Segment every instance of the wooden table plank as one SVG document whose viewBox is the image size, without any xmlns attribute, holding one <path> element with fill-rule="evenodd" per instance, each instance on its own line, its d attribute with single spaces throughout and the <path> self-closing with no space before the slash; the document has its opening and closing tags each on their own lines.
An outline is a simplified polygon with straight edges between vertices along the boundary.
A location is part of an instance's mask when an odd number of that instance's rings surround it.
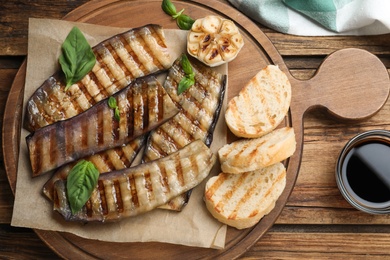
<svg viewBox="0 0 390 260">
<path fill-rule="evenodd" d="M 359 227 L 352 227 L 348 233 L 336 231 L 332 232 L 322 227 L 314 227 L 308 232 L 304 232 L 292 229 L 287 226 L 280 228 L 273 228 L 257 243 L 246 253 L 240 259 L 302 259 L 306 258 L 313 259 L 367 259 L 369 253 L 370 259 L 382 259 L 388 256 L 383 253 L 387 252 L 390 245 L 389 235 L 383 233 L 359 232 Z M 0 248 L 0 257 L 4 258 L 27 259 L 59 259 L 30 229 L 9 227 L 8 225 L 0 225 L 0 241 L 4 242 Z M 21 245 L 29 245 L 27 248 Z"/>
<path fill-rule="evenodd" d="M 42 241 L 31 229 L 10 227 L 10 225 L 0 224 L 0 259 L 60 259 L 51 249 L 46 246 Z"/>
<path fill-rule="evenodd" d="M 13 205 L 13 195 L 9 186 L 8 180 L 7 180 L 4 168 L 3 162 L 1 160 L 0 167 L 0 224 L 9 224 L 11 221 Z"/>
<path fill-rule="evenodd" d="M 390 246 L 390 242 L 388 234 L 367 233 L 360 234 L 350 233 L 346 234 L 342 233 L 326 233 L 328 232 L 314 233 L 286 232 L 269 232 L 251 250 L 243 256 L 243 259 L 256 259 L 259 257 L 266 259 L 356 259 L 382 259 L 386 257 L 385 253 Z"/>
<path fill-rule="evenodd" d="M 312 37 L 288 35 L 265 30 L 265 32 L 270 39 L 281 54 L 282 55 L 294 56 L 301 55 L 327 55 L 334 51 L 344 48 L 361 48 L 369 51 L 377 55 L 390 55 L 390 34 L 370 36 L 322 36 Z"/>
<path fill-rule="evenodd" d="M 7 55 L 27 55 L 28 18 L 47 18 L 60 19 L 72 10 L 86 2 L 89 2 L 86 0 L 72 1 L 56 1 L 46 0 L 34 1 L 0 0 L 0 56 Z"/>
</svg>

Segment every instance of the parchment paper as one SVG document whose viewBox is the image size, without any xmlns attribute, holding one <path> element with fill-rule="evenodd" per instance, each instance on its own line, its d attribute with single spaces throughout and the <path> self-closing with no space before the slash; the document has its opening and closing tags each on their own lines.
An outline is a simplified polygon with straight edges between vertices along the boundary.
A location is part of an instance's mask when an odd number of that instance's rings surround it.
<svg viewBox="0 0 390 260">
<path fill-rule="evenodd" d="M 209 213 L 204 205 L 203 196 L 205 181 L 193 190 L 189 203 L 180 213 L 161 209 L 157 209 L 145 214 L 111 223 L 92 223 L 84 224 L 72 222 L 66 222 L 61 215 L 53 211 L 52 203 L 42 193 L 42 188 L 45 182 L 50 178 L 52 174 L 46 174 L 32 179 L 25 138 L 29 132 L 22 128 L 20 144 L 20 151 L 14 207 L 11 226 L 17 226 L 45 230 L 69 232 L 85 238 L 114 242 L 144 242 L 155 241 L 199 247 L 214 248 L 221 248 L 225 247 L 226 226 L 215 220 Z M 26 101 L 39 86 L 51 75 L 59 69 L 58 60 L 61 45 L 73 26 L 77 25 L 92 46 L 111 36 L 127 30 L 126 28 L 116 28 L 58 20 L 40 19 L 30 18 L 29 25 L 27 69 L 23 111 L 25 111 Z M 172 63 L 185 49 L 185 43 L 186 31 L 174 30 L 165 30 L 167 45 L 171 51 Z M 214 140 L 211 148 L 215 153 L 226 141 L 226 126 L 223 116 L 220 116 L 214 135 Z M 220 167 L 217 163 L 210 175 L 218 174 Z M 216 68 L 227 75 L 227 65 Z M 220 114 L 223 115 L 225 110 L 226 102 L 226 97 Z"/>
</svg>

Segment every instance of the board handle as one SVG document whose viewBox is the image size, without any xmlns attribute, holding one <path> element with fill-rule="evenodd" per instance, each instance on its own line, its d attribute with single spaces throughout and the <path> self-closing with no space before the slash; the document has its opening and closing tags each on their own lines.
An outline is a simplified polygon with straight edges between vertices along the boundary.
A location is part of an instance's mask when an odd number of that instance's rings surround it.
<svg viewBox="0 0 390 260">
<path fill-rule="evenodd" d="M 353 48 L 348 48 L 337 51 L 327 56 L 315 74 L 310 80 L 302 81 L 296 79 L 289 75 L 293 90 L 293 95 L 291 105 L 291 110 L 292 118 L 296 124 L 301 124 L 305 113 L 316 108 L 323 108 L 332 116 L 336 119 L 344 121 L 358 121 L 366 119 L 372 116 L 380 110 L 386 102 L 389 96 L 390 86 L 389 74 L 386 68 L 379 58 L 365 50 Z"/>
</svg>

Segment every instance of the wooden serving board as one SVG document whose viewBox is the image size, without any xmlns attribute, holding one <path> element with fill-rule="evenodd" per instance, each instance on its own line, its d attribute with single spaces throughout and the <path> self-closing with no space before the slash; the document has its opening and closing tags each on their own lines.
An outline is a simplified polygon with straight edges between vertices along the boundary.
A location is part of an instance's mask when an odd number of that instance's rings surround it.
<svg viewBox="0 0 390 260">
<path fill-rule="evenodd" d="M 388 98 L 390 86 L 389 77 L 386 69 L 377 57 L 363 50 L 353 49 L 340 50 L 327 57 L 313 78 L 307 81 L 299 81 L 292 77 L 277 50 L 256 24 L 232 7 L 222 2 L 203 0 L 193 1 L 173 1 L 179 11 L 184 7 L 187 14 L 196 19 L 211 14 L 216 14 L 235 21 L 244 37 L 245 46 L 234 61 L 230 63 L 228 75 L 229 87 L 227 94 L 229 99 L 236 95 L 243 86 L 247 82 L 261 69 L 269 64 L 278 65 L 288 76 L 292 85 L 292 99 L 291 108 L 283 125 L 294 127 L 297 141 L 297 149 L 294 155 L 286 161 L 287 171 L 287 184 L 273 211 L 262 219 L 254 228 L 239 231 L 228 227 L 225 249 L 220 250 L 191 247 L 160 243 L 110 243 L 84 239 L 70 234 L 50 231 L 34 230 L 42 240 L 59 255 L 66 259 L 123 258 L 148 258 L 192 259 L 217 257 L 231 259 L 240 256 L 258 240 L 271 227 L 282 210 L 294 186 L 299 170 L 303 145 L 303 116 L 309 109 L 322 108 L 338 119 L 352 121 L 365 119 L 376 113 L 384 104 Z M 76 9 L 65 17 L 65 20 L 119 27 L 138 27 L 150 23 L 162 24 L 164 28 L 177 29 L 176 22 L 161 11 L 161 0 L 137 1 L 120 1 L 107 0 L 103 1 L 92 1 Z M 10 91 L 5 110 L 3 130 L 3 146 L 5 165 L 11 188 L 15 192 L 23 93 L 26 70 L 26 62 L 24 62 L 16 76 Z"/>
</svg>

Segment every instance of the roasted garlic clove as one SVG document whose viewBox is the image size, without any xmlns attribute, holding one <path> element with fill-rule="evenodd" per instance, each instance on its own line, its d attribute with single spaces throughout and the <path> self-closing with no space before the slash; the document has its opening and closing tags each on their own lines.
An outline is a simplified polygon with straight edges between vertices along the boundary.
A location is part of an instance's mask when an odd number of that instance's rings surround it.
<svg viewBox="0 0 390 260">
<path fill-rule="evenodd" d="M 214 67 L 233 60 L 237 55 L 245 43 L 236 25 L 230 20 L 215 16 L 210 15 L 196 20 L 188 34 L 187 41 L 187 50 L 190 55 L 198 59 L 210 67 Z"/>
</svg>

